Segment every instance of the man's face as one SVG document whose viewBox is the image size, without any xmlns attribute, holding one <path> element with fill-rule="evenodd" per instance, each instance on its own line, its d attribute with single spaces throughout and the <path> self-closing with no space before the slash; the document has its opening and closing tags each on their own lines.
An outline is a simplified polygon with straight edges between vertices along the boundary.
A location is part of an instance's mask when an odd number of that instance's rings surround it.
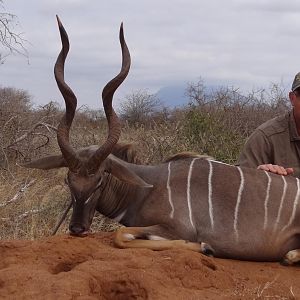
<svg viewBox="0 0 300 300">
<path fill-rule="evenodd" d="M 292 106 L 293 106 L 293 110 L 295 119 L 297 125 L 300 124 L 300 91 L 296 90 L 297 91 L 291 92 L 290 91 L 289 96 Z"/>
</svg>

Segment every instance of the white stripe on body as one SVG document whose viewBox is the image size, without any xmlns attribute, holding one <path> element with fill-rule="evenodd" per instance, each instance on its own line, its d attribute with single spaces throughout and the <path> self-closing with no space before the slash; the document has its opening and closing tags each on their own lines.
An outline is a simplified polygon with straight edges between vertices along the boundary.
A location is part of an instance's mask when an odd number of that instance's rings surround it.
<svg viewBox="0 0 300 300">
<path fill-rule="evenodd" d="M 286 176 L 281 176 L 284 184 L 283 188 L 283 192 L 282 194 L 279 208 L 277 218 L 275 222 L 275 224 L 273 232 L 275 232 L 277 229 L 278 225 L 280 221 L 281 215 L 282 210 L 285 197 L 287 188 L 287 183 L 285 177 Z"/>
<path fill-rule="evenodd" d="M 193 167 L 195 160 L 200 159 L 198 158 L 194 158 L 191 163 L 189 169 L 187 181 L 187 201 L 188 205 L 189 215 L 190 222 L 193 228 L 195 228 L 192 218 L 191 200 L 190 197 L 190 184 L 191 178 Z"/>
<path fill-rule="evenodd" d="M 239 188 L 238 192 L 236 205 L 234 215 L 234 231 L 236 239 L 237 242 L 239 238 L 238 228 L 237 230 L 238 217 L 239 209 L 239 208 L 241 200 L 242 193 L 244 188 L 244 176 L 242 171 L 240 167 L 237 167 L 238 170 L 240 174 L 240 179 L 241 179 Z"/>
<path fill-rule="evenodd" d="M 214 228 L 214 220 L 213 213 L 212 196 L 212 180 L 213 170 L 213 166 L 210 160 L 208 160 L 209 166 L 208 186 L 208 197 L 209 213 L 211 225 L 212 231 Z"/>
<path fill-rule="evenodd" d="M 297 191 L 294 201 L 292 213 L 288 223 L 283 227 L 281 231 L 283 231 L 291 225 L 295 217 L 296 213 L 296 209 L 297 207 L 300 194 L 300 187 L 299 180 L 300 179 L 296 178 L 297 186 Z"/>
<path fill-rule="evenodd" d="M 172 220 L 174 216 L 174 206 L 172 200 L 172 194 L 170 185 L 171 169 L 171 162 L 169 162 L 168 165 L 168 175 L 167 182 L 168 198 L 171 208 L 170 217 Z"/>
<path fill-rule="evenodd" d="M 207 159 L 208 161 L 217 163 L 229 166 L 234 167 L 236 166 L 229 164 L 219 161 L 217 161 L 213 159 Z"/>
<path fill-rule="evenodd" d="M 269 174 L 269 172 L 265 171 L 264 171 L 267 176 L 268 180 L 266 195 L 264 205 L 264 230 L 266 229 L 268 221 L 268 207 L 270 192 L 271 182 L 271 178 Z"/>
</svg>

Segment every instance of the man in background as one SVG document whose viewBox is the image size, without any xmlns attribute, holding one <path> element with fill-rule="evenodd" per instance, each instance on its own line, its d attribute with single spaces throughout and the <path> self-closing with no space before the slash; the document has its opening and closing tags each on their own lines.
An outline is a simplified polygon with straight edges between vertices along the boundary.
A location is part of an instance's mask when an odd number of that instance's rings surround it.
<svg viewBox="0 0 300 300">
<path fill-rule="evenodd" d="M 289 98 L 292 105 L 292 110 L 285 114 L 272 119 L 259 126 L 250 136 L 244 146 L 240 155 L 237 165 L 259 169 L 282 175 L 292 175 L 300 178 L 300 71 L 294 78 L 291 90 L 289 93 Z"/>
</svg>

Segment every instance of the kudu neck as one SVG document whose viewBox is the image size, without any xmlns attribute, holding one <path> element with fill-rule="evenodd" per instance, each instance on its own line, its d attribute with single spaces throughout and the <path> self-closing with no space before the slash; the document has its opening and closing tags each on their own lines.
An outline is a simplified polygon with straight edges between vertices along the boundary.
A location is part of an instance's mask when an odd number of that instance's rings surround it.
<svg viewBox="0 0 300 300">
<path fill-rule="evenodd" d="M 99 211 L 104 215 L 110 218 L 115 218 L 121 214 L 126 210 L 129 205 L 132 198 L 136 191 L 136 188 L 126 183 L 122 182 L 109 173 L 105 178 L 103 182 L 103 189 L 101 190 L 101 194 L 100 198 L 101 200 L 98 205 Z"/>
</svg>

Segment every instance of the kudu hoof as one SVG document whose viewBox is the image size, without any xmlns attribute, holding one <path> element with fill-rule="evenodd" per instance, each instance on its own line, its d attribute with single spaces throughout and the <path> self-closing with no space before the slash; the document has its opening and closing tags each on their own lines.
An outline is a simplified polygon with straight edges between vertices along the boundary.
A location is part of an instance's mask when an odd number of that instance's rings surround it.
<svg viewBox="0 0 300 300">
<path fill-rule="evenodd" d="M 299 253 L 299 249 L 295 249 L 288 252 L 280 262 L 281 264 L 285 266 L 298 265 L 300 261 Z"/>
<path fill-rule="evenodd" d="M 201 253 L 207 256 L 212 257 L 214 256 L 215 252 L 214 250 L 209 244 L 201 242 Z"/>
<path fill-rule="evenodd" d="M 281 265 L 285 266 L 289 266 L 293 264 L 289 259 L 285 258 L 283 258 L 280 262 Z"/>
</svg>

